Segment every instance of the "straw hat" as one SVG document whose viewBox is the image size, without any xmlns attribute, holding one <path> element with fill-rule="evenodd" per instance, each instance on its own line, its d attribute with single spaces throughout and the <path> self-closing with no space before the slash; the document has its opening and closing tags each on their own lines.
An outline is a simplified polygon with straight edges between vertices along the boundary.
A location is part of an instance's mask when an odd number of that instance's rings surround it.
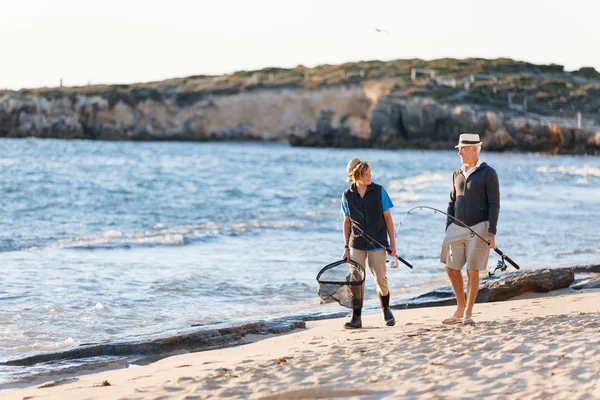
<svg viewBox="0 0 600 400">
<path fill-rule="evenodd" d="M 367 161 L 363 162 L 359 159 L 357 158 L 353 158 L 347 165 L 347 172 L 349 175 L 361 165 L 359 164 L 366 164 L 369 162 Z"/>
<path fill-rule="evenodd" d="M 460 135 L 458 145 L 454 148 L 459 148 L 469 146 L 477 146 L 482 144 L 482 143 L 478 134 L 475 134 L 465 133 Z"/>
</svg>

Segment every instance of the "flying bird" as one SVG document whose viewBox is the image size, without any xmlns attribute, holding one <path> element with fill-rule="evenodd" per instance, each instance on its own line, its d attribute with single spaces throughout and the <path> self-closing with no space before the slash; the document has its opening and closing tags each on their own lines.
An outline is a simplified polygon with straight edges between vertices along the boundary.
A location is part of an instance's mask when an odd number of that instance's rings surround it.
<svg viewBox="0 0 600 400">
<path fill-rule="evenodd" d="M 387 30 L 378 28 L 377 27 L 373 27 L 374 30 L 379 33 L 385 33 L 389 35 L 389 32 Z"/>
</svg>

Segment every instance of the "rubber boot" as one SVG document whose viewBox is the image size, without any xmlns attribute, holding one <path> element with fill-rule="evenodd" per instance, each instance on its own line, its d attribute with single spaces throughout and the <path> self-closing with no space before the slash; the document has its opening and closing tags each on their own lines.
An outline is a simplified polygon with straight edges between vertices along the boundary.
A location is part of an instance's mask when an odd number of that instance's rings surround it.
<svg viewBox="0 0 600 400">
<path fill-rule="evenodd" d="M 344 328 L 347 329 L 357 329 L 362 328 L 361 311 L 361 309 L 353 309 L 353 312 L 351 321 L 344 324 Z"/>
<path fill-rule="evenodd" d="M 386 325 L 389 326 L 394 326 L 395 324 L 395 319 L 393 315 L 389 306 L 390 299 L 390 295 L 389 293 L 385 296 L 379 296 L 380 298 L 380 302 L 383 313 L 384 320 Z"/>
</svg>

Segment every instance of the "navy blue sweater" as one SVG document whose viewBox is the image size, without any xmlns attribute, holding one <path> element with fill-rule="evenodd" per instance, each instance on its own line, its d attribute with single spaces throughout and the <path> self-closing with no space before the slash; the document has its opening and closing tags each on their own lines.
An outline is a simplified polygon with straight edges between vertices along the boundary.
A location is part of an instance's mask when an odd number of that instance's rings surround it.
<svg viewBox="0 0 600 400">
<path fill-rule="evenodd" d="M 500 197 L 498 176 L 495 170 L 484 162 L 467 178 L 466 180 L 460 168 L 453 173 L 453 182 L 450 194 L 447 213 L 462 221 L 468 226 L 472 226 L 481 222 L 489 221 L 489 232 L 496 234 L 496 230 L 500 207 Z M 446 228 L 453 222 L 452 219 L 448 218 Z"/>
</svg>

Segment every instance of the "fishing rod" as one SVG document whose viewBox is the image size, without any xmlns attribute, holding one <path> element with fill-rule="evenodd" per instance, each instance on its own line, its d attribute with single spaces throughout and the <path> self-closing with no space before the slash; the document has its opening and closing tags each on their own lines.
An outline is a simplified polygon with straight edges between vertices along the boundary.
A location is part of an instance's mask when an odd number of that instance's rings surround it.
<svg viewBox="0 0 600 400">
<path fill-rule="evenodd" d="M 453 216 L 450 215 L 445 212 L 430 206 L 417 206 L 412 208 L 403 216 L 398 225 L 399 228 L 403 221 L 413 210 L 418 209 L 420 210 L 425 209 L 429 209 L 436 213 L 440 213 L 450 218 L 461 226 L 468 229 L 472 233 L 471 237 L 476 236 L 483 241 L 489 246 L 490 242 L 489 242 L 476 232 L 467 225 L 467 224 Z M 505 260 L 509 262 L 515 269 L 520 270 L 520 268 L 518 264 L 496 247 L 492 248 L 501 258 L 493 272 L 488 272 L 489 277 L 493 276 L 498 269 L 502 271 L 506 270 Z M 396 233 L 398 230 L 396 228 Z"/>
<path fill-rule="evenodd" d="M 363 231 L 355 220 L 350 219 L 352 224 L 352 228 L 360 235 L 364 237 L 368 241 L 369 241 L 372 246 L 375 247 L 374 243 L 381 248 L 385 249 L 388 254 L 392 255 L 392 250 L 388 247 L 383 245 L 376 240 L 371 237 Z M 414 267 L 407 261 L 396 254 L 395 258 L 404 264 L 411 269 Z"/>
</svg>

